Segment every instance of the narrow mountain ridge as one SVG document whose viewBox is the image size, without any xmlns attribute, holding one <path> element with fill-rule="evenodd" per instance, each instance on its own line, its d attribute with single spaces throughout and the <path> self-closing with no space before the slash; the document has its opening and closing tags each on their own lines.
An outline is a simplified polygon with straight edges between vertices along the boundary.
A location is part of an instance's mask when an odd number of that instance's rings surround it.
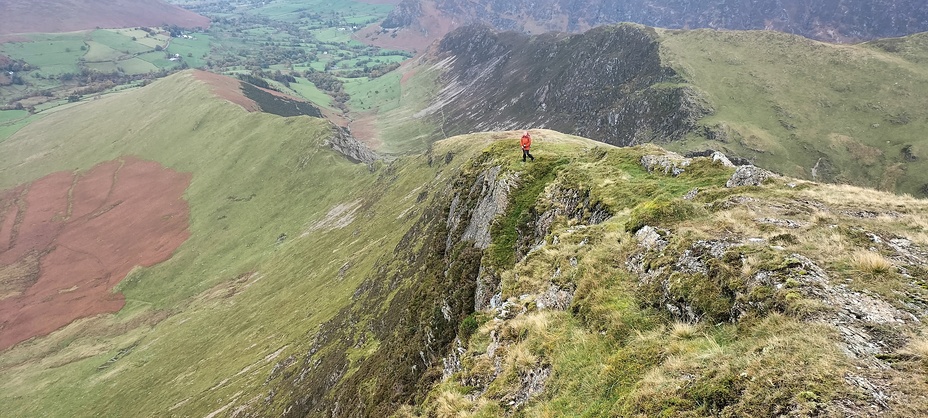
<svg viewBox="0 0 928 418">
<path fill-rule="evenodd" d="M 472 134 L 440 141 L 427 154 L 398 160 L 381 174 L 381 182 L 418 168 L 436 173 L 414 198 L 418 203 L 402 216 L 418 219 L 388 257 L 380 259 L 353 297 L 355 302 L 316 332 L 308 349 L 277 363 L 268 379 L 272 395 L 265 403 L 247 402 L 236 407 L 249 417 L 283 412 L 286 416 L 405 416 L 583 414 L 603 415 L 724 414 L 764 416 L 789 413 L 858 416 L 912 416 L 928 411 L 922 397 L 925 330 L 921 320 L 928 314 L 928 290 L 920 279 L 928 262 L 928 239 L 915 225 L 926 225 L 926 201 L 883 194 L 861 202 L 858 194 L 879 192 L 796 181 L 750 166 L 735 167 L 721 154 L 690 159 L 650 146 L 618 149 L 551 131 L 536 130 L 536 163 L 520 163 L 513 156 L 512 132 Z"/>
<path fill-rule="evenodd" d="M 83 319 L 0 352 L 0 396 L 9 415 L 73 416 L 130 415 L 263 416 L 738 415 L 922 416 L 926 414 L 928 271 L 927 201 L 849 186 L 835 186 L 783 177 L 750 165 L 736 167 L 720 152 L 689 159 L 649 144 L 622 148 L 550 130 L 532 129 L 534 163 L 519 160 L 518 131 L 474 133 L 442 139 L 433 135 L 426 151 L 361 165 L 332 150 L 337 129 L 321 118 L 252 112 L 219 97 L 190 71 L 46 116 L 0 143 L 0 187 L 9 188 L 61 170 L 80 170 L 129 154 L 191 175 L 184 198 L 189 208 L 189 237 L 164 263 L 131 269 L 115 290 L 125 295 L 126 306 L 117 313 Z"/>
</svg>

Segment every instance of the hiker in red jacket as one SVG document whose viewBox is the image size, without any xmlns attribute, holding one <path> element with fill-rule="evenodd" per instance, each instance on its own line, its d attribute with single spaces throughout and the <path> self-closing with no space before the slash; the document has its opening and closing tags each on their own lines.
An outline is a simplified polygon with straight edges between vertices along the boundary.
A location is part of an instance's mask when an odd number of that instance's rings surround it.
<svg viewBox="0 0 928 418">
<path fill-rule="evenodd" d="M 529 152 L 532 140 L 530 135 L 528 131 L 524 131 L 524 133 L 521 139 L 521 147 L 523 151 L 522 161 L 525 162 L 527 157 L 534 161 L 535 158 Z"/>
</svg>

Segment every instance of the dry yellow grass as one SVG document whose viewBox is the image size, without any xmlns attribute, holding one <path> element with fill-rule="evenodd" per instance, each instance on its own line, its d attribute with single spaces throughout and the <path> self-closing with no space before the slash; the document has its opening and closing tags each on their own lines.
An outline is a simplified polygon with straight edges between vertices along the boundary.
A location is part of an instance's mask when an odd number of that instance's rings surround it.
<svg viewBox="0 0 928 418">
<path fill-rule="evenodd" d="M 857 270 L 868 273 L 877 274 L 889 273 L 894 267 L 893 262 L 880 254 L 872 251 L 857 251 L 852 256 L 853 265 Z"/>
<path fill-rule="evenodd" d="M 694 337 L 698 334 L 698 326 L 696 325 L 684 322 L 676 321 L 671 326 L 670 331 L 670 335 L 675 339 L 684 339 L 682 340 L 690 339 Z"/>
<path fill-rule="evenodd" d="M 910 340 L 903 349 L 900 350 L 900 353 L 913 356 L 919 360 L 928 361 L 928 338 L 924 337 L 917 337 Z"/>
<path fill-rule="evenodd" d="M 463 395 L 453 391 L 446 390 L 440 393 L 437 398 L 435 412 L 437 416 L 442 418 L 461 417 L 468 416 L 470 411 L 473 406 L 473 402 Z"/>
<path fill-rule="evenodd" d="M 538 362 L 538 357 L 524 344 L 516 344 L 508 348 L 505 363 L 507 369 L 518 371 L 534 368 Z"/>
</svg>

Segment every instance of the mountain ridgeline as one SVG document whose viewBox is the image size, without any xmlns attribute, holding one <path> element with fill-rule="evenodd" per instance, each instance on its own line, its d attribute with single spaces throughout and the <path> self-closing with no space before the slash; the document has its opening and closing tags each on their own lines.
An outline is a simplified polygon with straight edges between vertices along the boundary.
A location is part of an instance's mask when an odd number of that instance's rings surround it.
<svg viewBox="0 0 928 418">
<path fill-rule="evenodd" d="M 551 31 L 581 32 L 600 25 L 628 22 L 673 29 L 689 29 L 704 28 L 746 30 L 774 30 L 826 41 L 849 41 L 902 36 L 928 30 L 928 11 L 916 0 L 835 0 L 816 2 L 797 0 L 767 0 L 753 1 L 709 0 L 611 0 L 607 1 L 543 0 L 539 1 L 517 0 L 403 0 L 384 22 L 383 28 L 415 28 L 421 26 L 421 21 L 432 19 L 452 20 L 464 24 L 478 22 L 491 25 L 497 29 L 536 33 Z M 423 10 L 437 11 L 440 16 L 428 16 Z M 439 37 L 443 34 L 431 34 Z"/>
<path fill-rule="evenodd" d="M 624 146 L 647 142 L 679 140 L 696 128 L 696 121 L 712 112 L 708 102 L 690 87 L 680 84 L 681 78 L 661 62 L 657 34 L 651 29 L 629 25 L 600 27 L 579 36 L 550 34 L 533 37 L 512 32 L 499 33 L 480 25 L 462 28 L 451 33 L 439 43 L 433 59 L 447 69 L 442 80 L 443 88 L 432 106 L 424 111 L 438 118 L 445 132 L 460 133 L 475 131 L 518 129 L 523 126 L 543 127 L 597 139 L 610 144 Z"/>
</svg>

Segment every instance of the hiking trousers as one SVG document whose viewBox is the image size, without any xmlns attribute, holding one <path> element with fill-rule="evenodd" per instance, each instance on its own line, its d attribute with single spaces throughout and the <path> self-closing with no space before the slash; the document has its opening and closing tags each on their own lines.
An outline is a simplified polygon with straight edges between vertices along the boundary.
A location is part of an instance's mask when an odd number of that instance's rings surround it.
<svg viewBox="0 0 928 418">
<path fill-rule="evenodd" d="M 526 158 L 530 158 L 533 162 L 535 158 L 531 155 L 528 149 L 523 149 L 523 153 L 522 160 L 524 163 L 526 160 Z"/>
</svg>

